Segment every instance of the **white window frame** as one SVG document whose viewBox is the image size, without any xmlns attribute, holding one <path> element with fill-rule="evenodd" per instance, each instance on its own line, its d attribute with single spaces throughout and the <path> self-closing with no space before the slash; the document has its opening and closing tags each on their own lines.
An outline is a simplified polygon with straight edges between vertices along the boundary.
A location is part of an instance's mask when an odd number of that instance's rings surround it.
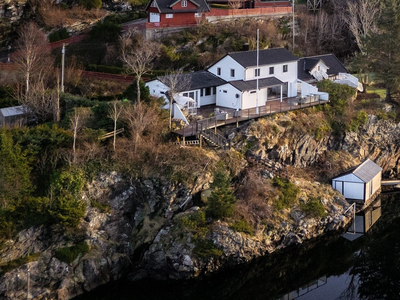
<svg viewBox="0 0 400 300">
<path fill-rule="evenodd" d="M 183 8 L 184 7 L 187 7 L 187 0 L 182 0 L 181 4 Z"/>
<path fill-rule="evenodd" d="M 284 65 L 283 66 L 283 73 L 289 72 L 288 71 L 288 65 L 286 64 Z"/>
<path fill-rule="evenodd" d="M 168 13 L 167 15 L 166 13 L 166 19 L 172 19 L 173 18 L 173 14 L 172 13 Z"/>
<path fill-rule="evenodd" d="M 195 12 L 197 13 L 193 14 L 196 16 L 194 17 L 201 17 L 202 15 L 202 13 Z"/>
<path fill-rule="evenodd" d="M 221 73 L 221 67 L 217 67 L 217 75 L 219 75 L 220 77 Z"/>
<path fill-rule="evenodd" d="M 230 77 L 233 78 L 235 77 L 235 69 L 230 69 Z"/>
<path fill-rule="evenodd" d="M 260 75 L 260 68 L 256 68 L 254 71 L 254 75 L 255 77 L 259 77 Z"/>
<path fill-rule="evenodd" d="M 156 7 L 156 2 L 153 0 L 150 6 L 151 7 Z"/>
</svg>

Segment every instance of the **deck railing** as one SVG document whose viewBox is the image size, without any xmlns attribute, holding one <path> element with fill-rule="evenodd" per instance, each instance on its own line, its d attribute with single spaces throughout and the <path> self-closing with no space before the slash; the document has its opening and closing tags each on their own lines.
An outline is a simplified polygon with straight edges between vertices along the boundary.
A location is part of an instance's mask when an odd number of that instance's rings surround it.
<svg viewBox="0 0 400 300">
<path fill-rule="evenodd" d="M 218 113 L 211 117 L 196 121 L 177 131 L 175 133 L 185 136 L 192 136 L 197 135 L 206 130 L 214 129 L 215 134 L 217 127 L 236 123 L 238 124 L 239 122 L 271 115 L 277 113 L 285 112 L 298 109 L 314 106 L 327 103 L 329 101 L 323 100 L 322 101 L 318 94 L 300 98 L 298 97 L 292 98 L 288 98 L 283 101 L 276 100 L 269 102 L 270 104 L 258 107 L 259 108 L 253 108 L 241 110 L 227 109 L 219 109 Z"/>
</svg>

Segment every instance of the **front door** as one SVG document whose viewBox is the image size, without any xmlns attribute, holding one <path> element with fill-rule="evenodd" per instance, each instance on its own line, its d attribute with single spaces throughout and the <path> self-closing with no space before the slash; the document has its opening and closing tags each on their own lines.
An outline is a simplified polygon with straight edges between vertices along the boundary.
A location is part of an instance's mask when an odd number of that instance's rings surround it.
<svg viewBox="0 0 400 300">
<path fill-rule="evenodd" d="M 154 13 L 150 12 L 150 22 L 152 23 L 156 23 L 160 22 L 160 14 L 158 13 Z"/>
</svg>

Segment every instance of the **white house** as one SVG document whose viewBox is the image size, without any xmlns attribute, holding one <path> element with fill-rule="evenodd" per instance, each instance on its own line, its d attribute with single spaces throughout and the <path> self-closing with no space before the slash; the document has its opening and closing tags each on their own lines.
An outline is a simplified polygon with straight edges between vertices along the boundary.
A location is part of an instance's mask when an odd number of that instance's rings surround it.
<svg viewBox="0 0 400 300">
<path fill-rule="evenodd" d="M 301 58 L 298 63 L 298 78 L 303 81 L 309 83 L 314 83 L 320 81 L 324 79 L 328 79 L 340 84 L 346 84 L 363 92 L 363 87 L 356 77 L 350 74 L 344 66 L 334 54 L 324 54 L 326 55 L 321 55 Z"/>
<path fill-rule="evenodd" d="M 204 71 L 195 72 L 176 75 L 176 87 L 178 90 L 180 96 L 189 97 L 193 99 L 196 103 L 196 107 L 212 104 L 216 104 L 216 87 L 226 83 L 225 81 L 209 72 Z M 145 84 L 149 89 L 151 95 L 158 97 L 163 97 L 167 98 L 166 94 L 170 88 L 167 85 L 169 81 L 167 80 L 166 76 L 161 76 L 156 79 L 148 82 Z"/>
<path fill-rule="evenodd" d="M 297 65 L 298 59 L 294 54 L 283 48 L 259 50 L 258 61 L 257 65 L 257 51 L 246 51 L 229 53 L 217 62 L 208 68 L 208 71 L 228 82 L 228 83 L 217 88 L 216 105 L 232 108 L 241 109 L 253 108 L 258 106 L 265 105 L 267 101 L 297 96 Z"/>
<path fill-rule="evenodd" d="M 360 200 L 365 202 L 379 190 L 381 186 L 381 178 L 382 168 L 369 159 L 368 159 L 358 166 L 332 179 L 332 187 L 340 192 L 346 199 L 353 200 Z"/>
</svg>

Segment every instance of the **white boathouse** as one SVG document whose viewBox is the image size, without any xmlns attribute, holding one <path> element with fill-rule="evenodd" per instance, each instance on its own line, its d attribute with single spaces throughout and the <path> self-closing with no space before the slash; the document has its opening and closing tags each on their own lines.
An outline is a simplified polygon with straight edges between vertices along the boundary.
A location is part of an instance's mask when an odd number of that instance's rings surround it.
<svg viewBox="0 0 400 300">
<path fill-rule="evenodd" d="M 368 159 L 356 167 L 351 169 L 344 173 L 343 173 L 332 179 L 332 187 L 337 190 L 348 200 L 353 200 L 366 202 L 366 201 L 370 200 L 381 187 L 381 182 L 382 168 L 372 161 L 372 160 Z"/>
</svg>

